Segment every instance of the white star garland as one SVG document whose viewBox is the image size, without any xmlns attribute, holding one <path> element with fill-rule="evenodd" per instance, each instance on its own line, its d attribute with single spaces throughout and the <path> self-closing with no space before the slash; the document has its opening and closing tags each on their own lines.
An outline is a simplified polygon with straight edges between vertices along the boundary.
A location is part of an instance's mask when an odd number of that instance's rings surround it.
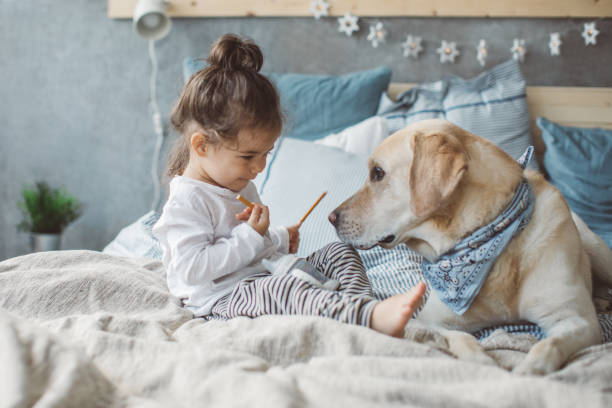
<svg viewBox="0 0 612 408">
<path fill-rule="evenodd" d="M 401 45 L 403 49 L 403 56 L 407 58 L 411 57 L 417 59 L 423 50 L 422 37 L 409 34 Z M 338 31 L 343 33 L 350 37 L 359 30 L 359 17 L 347 12 L 341 17 L 337 19 L 338 25 Z M 375 49 L 387 41 L 388 32 L 381 21 L 370 25 L 367 39 Z M 440 46 L 436 51 L 440 56 L 440 63 L 453 62 L 460 53 L 456 42 L 442 40 Z M 595 22 L 585 23 L 581 34 L 584 39 L 586 45 L 596 45 L 599 32 Z M 316 20 L 324 16 L 328 16 L 330 5 L 327 0 L 310 0 L 310 10 Z M 523 63 L 527 52 L 525 40 L 515 38 L 510 50 L 514 59 Z M 551 56 L 561 56 L 561 32 L 550 33 L 548 45 Z M 485 66 L 488 55 L 487 41 L 481 38 L 477 46 L 477 61 L 481 66 Z"/>
<path fill-rule="evenodd" d="M 512 54 L 514 59 L 523 62 L 525 57 L 526 52 L 525 41 L 524 39 L 514 39 L 513 41 L 513 45 L 511 49 Z"/>
<path fill-rule="evenodd" d="M 550 40 L 548 45 L 550 50 L 550 55 L 553 56 L 559 56 L 560 54 L 560 47 L 562 44 L 561 38 L 560 37 L 560 33 L 556 32 L 557 33 L 551 33 L 550 36 Z"/>
<path fill-rule="evenodd" d="M 441 46 L 435 51 L 440 54 L 440 62 L 443 63 L 449 62 L 454 63 L 456 58 L 460 53 L 458 50 L 455 42 L 448 42 L 445 40 L 441 40 Z"/>
<path fill-rule="evenodd" d="M 353 33 L 359 30 L 358 22 L 359 18 L 357 16 L 353 16 L 351 13 L 347 12 L 344 16 L 337 19 L 339 25 L 338 30 L 340 32 L 344 32 L 347 36 L 351 37 Z"/>
<path fill-rule="evenodd" d="M 384 43 L 386 39 L 388 33 L 384 26 L 382 22 L 378 22 L 373 25 L 370 25 L 369 30 L 370 30 L 367 38 L 371 43 L 374 48 L 377 48 L 379 44 Z"/>
<path fill-rule="evenodd" d="M 401 45 L 403 49 L 403 53 L 404 57 L 408 58 L 409 57 L 418 58 L 419 54 L 423 49 L 422 45 L 422 38 L 418 36 L 407 35 L 406 40 Z"/>
<path fill-rule="evenodd" d="M 328 16 L 328 10 L 330 6 L 325 0 L 311 0 L 310 3 L 310 10 L 312 14 L 313 14 L 315 19 L 319 19 L 323 16 Z"/>
<path fill-rule="evenodd" d="M 476 48 L 477 48 L 477 59 L 480 65 L 483 66 L 485 65 L 487 56 L 487 51 L 486 42 L 484 39 L 480 39 L 479 43 Z"/>
<path fill-rule="evenodd" d="M 599 33 L 595 25 L 595 21 L 590 23 L 585 23 L 584 25 L 584 29 L 582 33 L 582 35 L 585 41 L 585 45 L 590 45 L 588 44 L 596 45 L 597 43 L 597 39 L 596 39 Z"/>
</svg>

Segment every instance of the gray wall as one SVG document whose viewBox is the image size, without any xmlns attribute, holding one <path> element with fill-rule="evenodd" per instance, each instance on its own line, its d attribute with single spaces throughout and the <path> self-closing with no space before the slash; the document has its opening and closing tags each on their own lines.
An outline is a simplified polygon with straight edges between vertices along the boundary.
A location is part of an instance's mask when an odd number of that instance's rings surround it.
<svg viewBox="0 0 612 408">
<path fill-rule="evenodd" d="M 0 0 L 0 124 L 0 260 L 29 252 L 28 235 L 15 231 L 20 215 L 17 204 L 22 186 L 43 179 L 78 196 L 86 205 L 84 215 L 64 232 L 63 249 L 82 248 L 100 250 L 125 226 L 149 210 L 153 193 L 150 170 L 155 138 L 150 117 L 149 82 L 150 64 L 146 42 L 134 34 L 129 20 L 112 20 L 106 17 L 106 0 Z M 164 121 L 182 86 L 181 61 L 185 56 L 206 54 L 212 41 L 223 33 L 233 32 L 253 37 L 264 50 L 266 71 L 340 74 L 387 64 L 393 68 L 393 81 L 417 82 L 435 80 L 449 74 L 470 77 L 482 71 L 475 59 L 475 45 L 480 38 L 488 39 L 490 52 L 487 68 L 508 59 L 513 37 L 525 37 L 528 42 L 529 54 L 523 66 L 529 85 L 612 86 L 611 19 L 597 20 L 600 33 L 597 46 L 585 47 L 580 34 L 584 20 L 510 19 L 433 19 L 383 18 L 391 34 L 388 43 L 379 49 L 373 49 L 366 40 L 368 18 L 361 22 L 362 31 L 352 39 L 338 33 L 335 19 L 316 20 L 309 18 L 226 18 L 222 19 L 175 19 L 171 34 L 156 45 L 159 61 L 158 98 Z M 408 31 L 425 38 L 425 51 L 418 61 L 402 58 L 400 45 Z M 435 49 L 441 39 L 456 40 L 463 53 L 455 64 L 440 65 Z M 555 31 L 563 32 L 563 57 L 555 58 L 548 56 L 548 34 Z M 173 138 L 171 132 L 164 144 L 164 153 Z"/>
</svg>

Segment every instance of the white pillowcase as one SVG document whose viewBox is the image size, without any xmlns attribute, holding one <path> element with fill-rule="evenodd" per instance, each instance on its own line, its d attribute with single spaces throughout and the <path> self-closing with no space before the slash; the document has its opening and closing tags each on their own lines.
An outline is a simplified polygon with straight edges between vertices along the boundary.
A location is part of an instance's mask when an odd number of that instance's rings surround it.
<svg viewBox="0 0 612 408">
<path fill-rule="evenodd" d="M 321 194 L 326 191 L 327 194 L 309 216 L 300 229 L 300 243 L 297 256 L 307 256 L 327 244 L 338 240 L 335 229 L 328 220 L 328 214 L 362 186 L 367 177 L 368 172 L 366 155 L 351 154 L 340 149 L 293 138 L 282 138 L 276 151 L 263 174 L 267 173 L 265 182 L 260 184 L 260 194 L 262 202 L 269 206 L 271 226 L 288 226 L 296 224 Z"/>
<path fill-rule="evenodd" d="M 339 133 L 331 134 L 321 139 L 316 140 L 315 143 L 339 148 L 345 151 L 356 154 L 365 155 L 370 156 L 378 146 L 388 135 L 388 127 L 386 119 L 380 116 L 373 116 L 357 124 L 345 129 Z"/>
</svg>

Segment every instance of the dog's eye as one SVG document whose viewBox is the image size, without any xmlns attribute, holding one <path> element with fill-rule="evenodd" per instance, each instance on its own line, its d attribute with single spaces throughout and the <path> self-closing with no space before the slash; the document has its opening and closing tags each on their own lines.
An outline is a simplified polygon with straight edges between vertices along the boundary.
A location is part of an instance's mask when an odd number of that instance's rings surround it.
<svg viewBox="0 0 612 408">
<path fill-rule="evenodd" d="M 381 180 L 384 178 L 385 174 L 384 170 L 377 166 L 376 166 L 371 169 L 370 174 L 370 179 L 372 182 L 376 182 Z"/>
</svg>

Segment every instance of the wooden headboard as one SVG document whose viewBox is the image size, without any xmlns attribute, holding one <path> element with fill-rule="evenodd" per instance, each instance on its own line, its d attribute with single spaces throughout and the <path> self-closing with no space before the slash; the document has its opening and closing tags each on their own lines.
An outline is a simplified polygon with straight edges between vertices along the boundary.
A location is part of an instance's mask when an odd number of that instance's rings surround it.
<svg viewBox="0 0 612 408">
<path fill-rule="evenodd" d="M 568 87 L 535 86 L 527 88 L 527 99 L 531 120 L 531 127 L 535 145 L 537 158 L 541 163 L 541 155 L 545 152 L 539 129 L 535 123 L 537 117 L 542 116 L 554 122 L 564 125 L 582 127 L 594 127 L 612 129 L 612 88 L 594 87 Z M 411 83 L 391 83 L 389 90 L 389 96 L 394 99 L 400 93 L 416 85 Z"/>
</svg>

